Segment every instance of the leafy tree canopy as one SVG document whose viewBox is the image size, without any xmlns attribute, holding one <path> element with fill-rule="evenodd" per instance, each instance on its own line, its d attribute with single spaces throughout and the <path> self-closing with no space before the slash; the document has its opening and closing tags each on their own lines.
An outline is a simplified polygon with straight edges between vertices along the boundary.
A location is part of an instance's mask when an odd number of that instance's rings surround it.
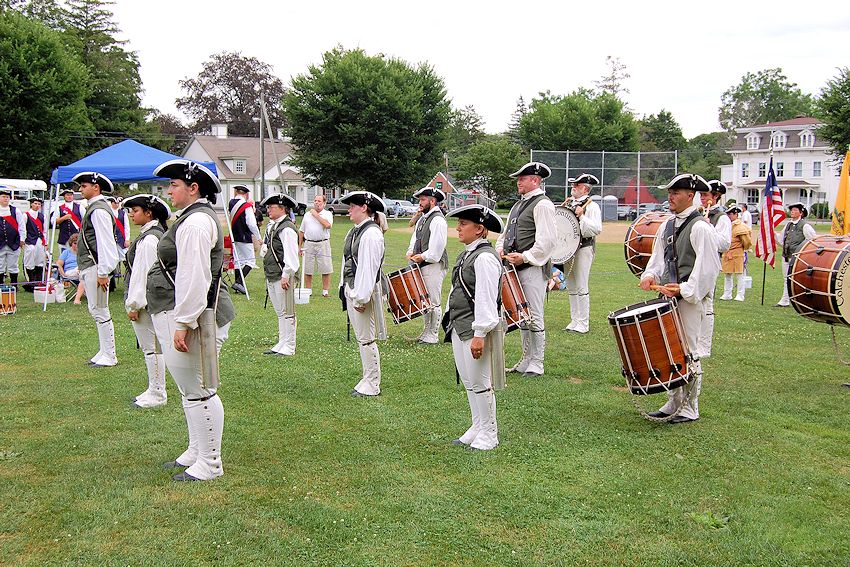
<svg viewBox="0 0 850 567">
<path fill-rule="evenodd" d="M 725 151 L 732 147 L 732 138 L 725 132 L 717 132 L 699 135 L 689 140 L 685 148 L 680 151 L 679 171 L 693 173 L 700 175 L 706 179 L 720 179 L 720 165 L 732 163 L 732 156 Z"/>
<path fill-rule="evenodd" d="M 804 93 L 782 73 L 781 67 L 745 74 L 738 85 L 731 87 L 722 94 L 719 115 L 720 124 L 727 132 L 732 133 L 738 128 L 791 119 L 800 115 L 812 116 L 813 110 L 813 101 L 812 96 Z"/>
<path fill-rule="evenodd" d="M 817 115 L 825 123 L 818 131 L 818 136 L 827 140 L 832 147 L 832 152 L 839 157 L 843 157 L 850 148 L 850 68 L 846 67 L 838 69 L 837 75 L 829 80 L 826 85 L 821 91 L 820 96 L 816 104 Z"/>
<path fill-rule="evenodd" d="M 446 146 L 448 151 L 451 155 L 457 155 L 464 152 L 474 143 L 484 138 L 485 134 L 483 129 L 484 121 L 471 104 L 463 108 L 451 111 L 449 123 L 446 133 L 447 137 L 447 142 Z"/>
<path fill-rule="evenodd" d="M 421 64 L 414 68 L 404 61 L 379 55 L 369 56 L 362 49 L 348 50 L 338 47 L 323 55 L 322 64 L 310 66 L 308 73 L 295 77 L 283 101 L 285 115 L 289 124 L 288 131 L 297 149 L 295 163 L 311 182 L 328 187 L 360 188 L 393 196 L 407 193 L 407 189 L 423 183 L 432 176 L 441 160 L 450 113 L 444 83 L 429 65 Z"/>
<path fill-rule="evenodd" d="M 210 56 L 197 78 L 181 80 L 180 85 L 187 95 L 176 100 L 177 107 L 195 121 L 188 127 L 195 133 L 207 132 L 212 124 L 222 123 L 227 124 L 229 133 L 240 136 L 259 136 L 259 122 L 253 121 L 260 116 L 259 104 L 260 92 L 263 93 L 272 128 L 283 127 L 285 122 L 280 105 L 285 89 L 282 81 L 274 75 L 272 66 L 253 57 L 247 57 L 238 52 L 222 52 Z"/>
<path fill-rule="evenodd" d="M 681 127 L 669 111 L 662 110 L 656 115 L 650 115 L 639 121 L 640 133 L 640 150 L 648 152 L 681 150 L 686 146 L 687 142 L 682 133 Z"/>
<path fill-rule="evenodd" d="M 472 144 L 465 153 L 455 161 L 456 169 L 455 175 L 456 179 L 466 185 L 474 187 L 485 192 L 490 197 L 498 201 L 507 199 L 516 193 L 516 181 L 508 176 L 518 169 L 527 160 L 527 155 L 520 146 L 510 141 L 507 135 L 488 135 Z"/>
</svg>

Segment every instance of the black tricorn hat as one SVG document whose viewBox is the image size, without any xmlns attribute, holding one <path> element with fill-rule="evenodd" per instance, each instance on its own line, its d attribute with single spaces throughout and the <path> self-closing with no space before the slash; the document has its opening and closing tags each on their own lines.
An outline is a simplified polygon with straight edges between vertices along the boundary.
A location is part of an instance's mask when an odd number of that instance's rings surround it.
<svg viewBox="0 0 850 567">
<path fill-rule="evenodd" d="M 278 205 L 293 209 L 297 207 L 296 201 L 287 195 L 283 194 L 272 194 L 263 199 L 260 204 L 262 206 L 274 205 Z"/>
<path fill-rule="evenodd" d="M 727 186 L 722 182 L 718 180 L 712 180 L 707 182 L 711 188 L 712 193 L 726 194 L 727 190 Z"/>
<path fill-rule="evenodd" d="M 413 197 L 417 198 L 422 197 L 434 197 L 437 202 L 441 202 L 445 200 L 446 195 L 442 190 L 438 189 L 428 186 L 427 186 L 420 189 L 413 194 Z"/>
<path fill-rule="evenodd" d="M 729 205 L 726 210 L 725 212 L 728 214 L 732 213 L 736 213 L 741 214 L 742 210 L 738 204 L 734 203 L 730 205 Z"/>
<path fill-rule="evenodd" d="M 248 194 L 250 191 L 248 187 L 244 185 L 241 184 L 233 186 L 234 191 L 238 193 Z"/>
<path fill-rule="evenodd" d="M 801 212 L 802 217 L 805 218 L 809 215 L 808 210 L 804 204 L 805 203 L 799 202 L 794 202 L 796 203 L 789 204 L 788 207 L 789 211 L 793 208 L 798 208 Z"/>
<path fill-rule="evenodd" d="M 79 184 L 85 183 L 96 184 L 98 185 L 102 194 L 110 194 L 114 191 L 114 187 L 110 179 L 104 175 L 96 172 L 81 172 L 74 176 L 72 180 L 73 181 Z"/>
<path fill-rule="evenodd" d="M 710 192 L 711 188 L 708 183 L 701 176 L 688 173 L 685 173 L 675 176 L 667 185 L 657 187 L 662 190 L 682 189 L 694 191 L 706 192 Z"/>
<path fill-rule="evenodd" d="M 475 223 L 483 225 L 489 231 L 500 233 L 503 231 L 504 227 L 502 220 L 495 212 L 485 206 L 478 204 L 470 204 L 451 211 L 445 216 L 468 220 Z"/>
<path fill-rule="evenodd" d="M 0 188 L 0 195 L 6 195 L 10 197 L 12 196 L 11 191 L 11 190 L 4 188 Z"/>
<path fill-rule="evenodd" d="M 517 177 L 531 175 L 538 176 L 542 179 L 548 178 L 551 174 L 551 169 L 546 164 L 539 162 L 529 162 L 521 167 L 519 170 L 509 175 L 509 177 L 515 178 Z"/>
<path fill-rule="evenodd" d="M 152 212 L 154 218 L 163 222 L 169 219 L 171 215 L 171 210 L 164 200 L 155 195 L 149 194 L 137 194 L 124 199 L 121 203 L 124 208 L 131 208 L 135 206 L 141 207 Z"/>
<path fill-rule="evenodd" d="M 43 202 L 44 202 L 42 198 L 35 196 L 32 197 L 27 200 L 31 203 L 38 202 L 43 204 Z"/>
<path fill-rule="evenodd" d="M 599 184 L 599 179 L 593 175 L 587 173 L 583 173 L 575 178 L 568 179 L 568 182 L 574 185 L 580 184 L 597 185 Z"/>
<path fill-rule="evenodd" d="M 66 195 L 64 194 L 69 194 L 74 195 L 75 191 L 73 189 L 69 188 L 64 188 L 59 194 L 62 196 Z"/>
<path fill-rule="evenodd" d="M 155 176 L 182 180 L 188 183 L 197 183 L 199 187 L 201 196 L 206 198 L 214 205 L 217 199 L 217 194 L 221 193 L 221 186 L 219 180 L 209 169 L 202 165 L 185 159 L 174 159 L 166 162 L 158 166 L 153 173 Z"/>
<path fill-rule="evenodd" d="M 353 191 L 340 198 L 340 202 L 344 204 L 365 205 L 374 212 L 385 212 L 385 205 L 382 199 L 373 193 L 366 191 Z"/>
</svg>

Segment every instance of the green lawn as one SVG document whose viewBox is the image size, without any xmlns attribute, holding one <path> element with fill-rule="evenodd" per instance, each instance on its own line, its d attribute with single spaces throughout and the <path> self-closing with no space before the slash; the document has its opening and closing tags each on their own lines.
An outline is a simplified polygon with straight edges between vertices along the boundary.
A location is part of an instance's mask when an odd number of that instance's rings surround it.
<svg viewBox="0 0 850 567">
<path fill-rule="evenodd" d="M 745 303 L 717 301 L 714 357 L 705 360 L 700 422 L 677 426 L 657 425 L 641 419 L 621 386 L 620 363 L 606 317 L 613 310 L 648 298 L 625 267 L 621 244 L 601 244 L 591 276 L 591 333 L 583 337 L 559 331 L 568 321 L 568 299 L 563 292 L 548 296 L 546 375 L 538 380 L 509 377 L 508 389 L 497 395 L 501 446 L 490 452 L 474 452 L 449 445 L 469 424 L 467 397 L 456 386 L 450 346 L 425 347 L 408 343 L 421 331 L 421 319 L 390 327 L 391 339 L 382 343 L 383 395 L 371 401 L 348 396 L 361 371 L 355 342 L 346 342 L 345 319 L 337 300 L 318 298 L 318 281 L 310 305 L 299 306 L 298 355 L 284 360 L 260 355 L 277 339 L 273 310 L 264 310 L 260 273 L 248 277 L 253 300 L 235 299 L 239 314 L 222 354 L 222 398 L 225 406 L 224 477 L 208 483 L 173 484 L 159 465 L 183 451 L 187 432 L 177 390 L 169 378 L 169 405 L 155 410 L 133 410 L 129 399 L 145 388 L 144 364 L 129 323 L 118 308 L 120 291 L 112 296 L 120 365 L 95 371 L 84 364 L 97 349 L 96 329 L 83 306 L 51 305 L 45 314 L 23 293 L 17 315 L 0 318 L 0 495 L 0 564 L 49 565 L 69 564 L 500 565 L 850 565 L 850 431 L 848 427 L 848 369 L 836 361 L 828 326 L 801 319 L 793 310 L 769 307 L 781 296 L 781 273 L 768 270 L 766 305 L 760 307 L 761 263 L 751 262 L 754 285 Z M 408 235 L 395 220 L 387 237 L 387 271 L 402 264 Z M 348 221 L 337 216 L 334 232 L 335 267 Z M 510 365 L 519 355 L 518 333 L 506 338 Z M 842 351 L 850 351 L 848 331 L 837 329 Z M 663 402 L 655 396 L 639 400 L 652 410 Z M 461 248 L 451 230 L 451 262 Z"/>
</svg>

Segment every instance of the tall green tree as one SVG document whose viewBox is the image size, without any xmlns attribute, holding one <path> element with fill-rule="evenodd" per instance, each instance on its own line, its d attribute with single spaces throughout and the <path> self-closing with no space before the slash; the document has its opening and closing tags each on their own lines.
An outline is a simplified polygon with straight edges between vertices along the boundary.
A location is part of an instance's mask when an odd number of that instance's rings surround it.
<svg viewBox="0 0 850 567">
<path fill-rule="evenodd" d="M 719 109 L 719 122 L 727 132 L 732 133 L 738 128 L 791 119 L 800 115 L 813 115 L 813 97 L 804 93 L 784 75 L 781 68 L 772 68 L 754 73 L 748 72 L 742 78 L 740 83 L 726 90 L 721 97 L 721 105 Z"/>
<path fill-rule="evenodd" d="M 0 16 L 0 114 L 3 118 L 0 122 L 0 177 L 26 178 L 33 177 L 46 177 L 54 166 L 79 158 L 79 138 L 72 137 L 72 132 L 84 136 L 90 133 L 92 126 L 87 116 L 85 102 L 89 83 L 87 69 L 65 48 L 60 33 L 12 11 L 4 10 Z"/>
<path fill-rule="evenodd" d="M 7 10 L 15 10 L 30 19 L 38 20 L 52 29 L 60 30 L 64 24 L 65 11 L 57 0 L 0 0 L 0 12 Z"/>
<path fill-rule="evenodd" d="M 156 128 L 145 121 L 146 110 L 141 106 L 142 85 L 139 70 L 139 64 L 135 53 L 124 49 L 125 42 L 115 38 L 119 32 L 110 7 L 114 2 L 102 0 L 67 0 L 64 28 L 66 41 L 89 72 L 88 93 L 86 103 L 89 119 L 97 132 L 97 137 L 86 140 L 89 151 L 105 147 L 125 137 L 145 137 L 156 132 Z"/>
<path fill-rule="evenodd" d="M 640 150 L 648 152 L 681 150 L 686 146 L 687 142 L 678 123 L 669 111 L 662 110 L 656 115 L 650 115 L 639 120 L 640 134 Z"/>
<path fill-rule="evenodd" d="M 639 147 L 639 126 L 632 113 L 625 109 L 625 104 L 613 94 L 605 92 L 597 94 L 587 89 L 580 89 L 566 96 L 556 96 L 547 92 L 532 100 L 529 111 L 520 121 L 519 136 L 530 148 L 542 150 L 637 151 Z"/>
<path fill-rule="evenodd" d="M 818 136 L 828 141 L 832 148 L 832 152 L 839 157 L 843 157 L 850 147 L 850 67 L 839 68 L 837 75 L 829 80 L 822 90 L 816 104 L 816 109 L 818 116 L 825 124 L 818 131 Z"/>
<path fill-rule="evenodd" d="M 221 123 L 228 124 L 228 133 L 239 136 L 259 136 L 260 125 L 254 119 L 260 116 L 259 104 L 260 92 L 263 93 L 272 128 L 285 127 L 285 119 L 280 104 L 285 92 L 284 83 L 274 75 L 272 66 L 253 57 L 247 57 L 238 52 L 225 52 L 211 55 L 196 78 L 180 81 L 180 87 L 188 94 L 176 100 L 177 107 L 194 120 L 189 128 L 192 132 L 200 133 L 208 130 L 212 124 Z"/>
<path fill-rule="evenodd" d="M 706 179 L 720 179 L 720 166 L 732 163 L 732 157 L 727 151 L 732 145 L 732 138 L 725 132 L 716 132 L 699 135 L 689 140 L 685 148 L 680 151 L 679 170 L 700 175 Z"/>
<path fill-rule="evenodd" d="M 528 108 L 522 96 L 521 95 L 517 101 L 517 105 L 515 110 L 512 114 L 508 127 L 507 134 L 510 140 L 514 143 L 523 147 L 527 147 L 520 135 L 520 126 L 522 119 L 528 112 Z"/>
<path fill-rule="evenodd" d="M 393 196 L 401 195 L 409 188 L 428 180 L 439 166 L 444 146 L 445 131 L 449 122 L 450 108 L 443 81 L 426 63 L 413 67 L 401 60 L 380 55 L 370 56 L 360 49 L 348 50 L 338 47 L 323 54 L 322 64 L 310 66 L 308 73 L 299 75 L 292 80 L 292 86 L 283 99 L 284 111 L 289 124 L 288 131 L 296 147 L 295 163 L 311 182 L 328 187 L 360 188 Z"/>
<path fill-rule="evenodd" d="M 446 137 L 447 141 L 446 146 L 449 153 L 454 156 L 460 155 L 464 152 L 474 143 L 484 138 L 485 133 L 483 129 L 484 125 L 484 121 L 471 104 L 460 109 L 455 109 L 451 111 L 448 127 L 446 131 Z"/>
<path fill-rule="evenodd" d="M 456 179 L 466 185 L 473 186 L 486 192 L 487 196 L 498 201 L 506 199 L 516 193 L 516 181 L 508 176 L 515 171 L 525 162 L 527 155 L 520 146 L 512 142 L 505 133 L 500 135 L 488 135 L 472 144 L 465 153 L 458 158 L 455 162 L 456 169 L 455 174 Z"/>
</svg>

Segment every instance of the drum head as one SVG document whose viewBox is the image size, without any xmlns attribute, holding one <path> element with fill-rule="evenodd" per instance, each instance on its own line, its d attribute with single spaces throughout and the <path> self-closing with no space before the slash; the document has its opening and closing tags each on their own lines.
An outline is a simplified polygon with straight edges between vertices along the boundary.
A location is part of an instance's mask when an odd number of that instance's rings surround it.
<svg viewBox="0 0 850 567">
<path fill-rule="evenodd" d="M 641 321 L 654 318 L 656 313 L 663 314 L 669 312 L 672 308 L 672 303 L 666 299 L 656 299 L 631 305 L 610 314 L 608 318 L 610 323 L 614 324 L 615 321 L 621 323 L 633 322 L 637 320 Z"/>
<path fill-rule="evenodd" d="M 551 257 L 551 261 L 555 264 L 562 264 L 572 258 L 578 250 L 581 238 L 579 220 L 571 210 L 565 207 L 555 207 L 555 223 L 557 238 Z"/>
</svg>

